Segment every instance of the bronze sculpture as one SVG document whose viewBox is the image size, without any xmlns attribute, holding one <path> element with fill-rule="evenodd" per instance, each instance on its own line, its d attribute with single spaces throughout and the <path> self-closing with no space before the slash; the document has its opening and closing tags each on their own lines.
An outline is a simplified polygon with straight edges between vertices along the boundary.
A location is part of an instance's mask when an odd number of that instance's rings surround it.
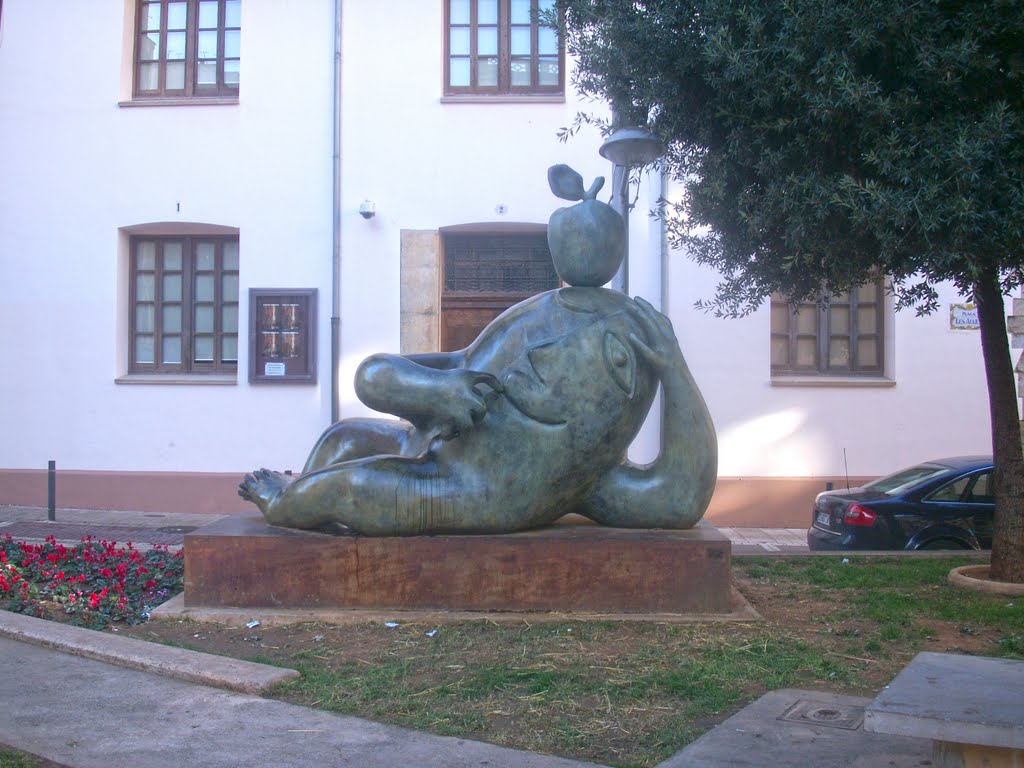
<svg viewBox="0 0 1024 768">
<path fill-rule="evenodd" d="M 379 354 L 366 359 L 356 373 L 356 393 L 367 406 L 402 419 L 345 419 L 329 427 L 315 445 L 301 475 L 293 478 L 263 469 L 245 477 L 238 494 L 258 505 L 271 525 L 310 529 L 330 526 L 361 535 L 394 536 L 440 533 L 504 533 L 547 525 L 573 511 L 606 525 L 640 528 L 689 528 L 698 522 L 709 503 L 717 472 L 717 446 L 709 413 L 681 353 L 669 320 L 645 301 L 602 288 L 618 267 L 622 251 L 621 217 L 594 199 L 601 180 L 584 193 L 580 176 L 564 165 L 549 170 L 551 189 L 561 197 L 585 202 L 553 214 L 549 235 L 553 260 L 566 287 L 529 298 L 497 317 L 468 348 L 457 352 L 406 356 Z M 661 453 L 652 464 L 640 467 L 623 460 L 650 408 L 660 381 L 664 392 Z"/>
</svg>

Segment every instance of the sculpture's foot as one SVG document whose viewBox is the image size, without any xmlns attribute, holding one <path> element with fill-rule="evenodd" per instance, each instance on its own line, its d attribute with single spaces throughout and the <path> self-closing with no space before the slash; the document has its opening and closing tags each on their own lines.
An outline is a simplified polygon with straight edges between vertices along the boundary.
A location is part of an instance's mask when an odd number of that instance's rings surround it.
<svg viewBox="0 0 1024 768">
<path fill-rule="evenodd" d="M 246 475 L 238 490 L 239 496 L 256 504 L 265 516 L 273 503 L 293 480 L 293 478 L 282 473 L 263 468 L 250 475 Z"/>
</svg>

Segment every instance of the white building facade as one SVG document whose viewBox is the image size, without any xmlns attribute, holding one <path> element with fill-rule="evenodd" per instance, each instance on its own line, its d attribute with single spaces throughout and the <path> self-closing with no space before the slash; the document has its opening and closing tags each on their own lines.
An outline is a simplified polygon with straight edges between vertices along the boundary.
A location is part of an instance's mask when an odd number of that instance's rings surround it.
<svg viewBox="0 0 1024 768">
<path fill-rule="evenodd" d="M 287 4 L 262 0 L 97 0 L 53 6 L 29 0 L 6 0 L 0 11 L 0 316 L 5 374 L 0 385 L 5 440 L 0 441 L 0 504 L 46 504 L 46 462 L 56 461 L 60 506 L 227 513 L 247 508 L 234 492 L 241 475 L 259 466 L 300 470 L 316 437 L 334 418 L 369 414 L 353 394 L 352 377 L 361 359 L 374 352 L 429 351 L 452 345 L 507 302 L 545 287 L 544 225 L 561 202 L 547 189 L 546 168 L 567 162 L 589 181 L 613 170 L 596 152 L 602 138 L 590 128 L 563 142 L 557 134 L 580 111 L 605 111 L 575 95 L 555 37 L 530 18 L 531 0 L 310 0 Z M 642 182 L 631 223 L 630 293 L 643 296 L 668 313 L 718 429 L 721 479 L 707 519 L 720 525 L 804 525 L 815 492 L 938 456 L 991 451 L 987 399 L 978 332 L 954 328 L 946 309 L 965 300 L 939 285 L 943 311 L 927 318 L 894 311 L 887 295 L 856 296 L 845 317 L 774 317 L 771 305 L 741 320 L 717 319 L 692 307 L 712 293 L 716 276 L 666 248 L 659 223 L 645 215 L 660 195 L 674 192 L 652 176 Z M 634 458 L 649 461 L 657 452 L 657 430 L 649 427 L 634 445 Z"/>
</svg>

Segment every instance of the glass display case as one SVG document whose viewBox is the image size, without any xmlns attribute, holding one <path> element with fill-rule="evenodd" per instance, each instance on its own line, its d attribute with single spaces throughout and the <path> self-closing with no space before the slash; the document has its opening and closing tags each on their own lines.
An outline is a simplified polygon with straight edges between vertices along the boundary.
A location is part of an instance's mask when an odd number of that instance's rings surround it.
<svg viewBox="0 0 1024 768">
<path fill-rule="evenodd" d="M 314 383 L 316 378 L 316 289 L 262 289 L 252 288 L 249 293 L 250 318 L 249 381 L 253 383 Z"/>
</svg>

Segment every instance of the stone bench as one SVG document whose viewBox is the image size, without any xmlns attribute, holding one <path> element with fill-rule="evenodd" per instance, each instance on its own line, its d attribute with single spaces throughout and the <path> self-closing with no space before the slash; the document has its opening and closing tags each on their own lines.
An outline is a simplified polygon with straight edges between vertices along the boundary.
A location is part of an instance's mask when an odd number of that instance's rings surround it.
<svg viewBox="0 0 1024 768">
<path fill-rule="evenodd" d="M 932 739 L 934 744 L 934 765 L 938 768 L 1024 768 L 1024 661 L 925 652 L 918 654 L 904 670 L 865 709 L 863 728 L 869 732 Z"/>
</svg>

